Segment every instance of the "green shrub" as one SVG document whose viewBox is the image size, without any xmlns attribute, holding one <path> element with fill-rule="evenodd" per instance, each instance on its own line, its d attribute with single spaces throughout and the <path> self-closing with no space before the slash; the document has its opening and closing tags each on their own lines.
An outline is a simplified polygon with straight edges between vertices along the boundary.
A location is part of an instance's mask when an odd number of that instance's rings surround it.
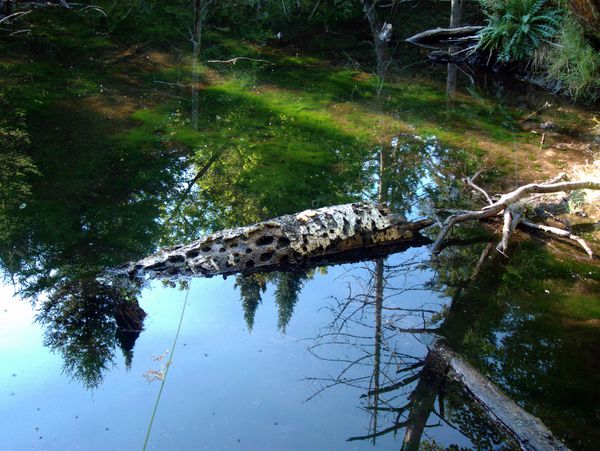
<svg viewBox="0 0 600 451">
<path fill-rule="evenodd" d="M 498 62 L 520 61 L 529 60 L 544 41 L 548 41 L 558 34 L 560 11 L 550 6 L 546 0 L 480 0 L 487 18 L 487 24 L 480 34 L 479 48 L 497 52 L 497 58 Z"/>
<path fill-rule="evenodd" d="M 546 69 L 549 78 L 560 81 L 565 91 L 574 98 L 594 100 L 600 96 L 600 53 L 593 48 L 584 36 L 584 32 L 572 15 L 567 14 L 563 21 L 561 31 L 556 44 L 549 47 L 542 60 L 542 64 Z"/>
</svg>

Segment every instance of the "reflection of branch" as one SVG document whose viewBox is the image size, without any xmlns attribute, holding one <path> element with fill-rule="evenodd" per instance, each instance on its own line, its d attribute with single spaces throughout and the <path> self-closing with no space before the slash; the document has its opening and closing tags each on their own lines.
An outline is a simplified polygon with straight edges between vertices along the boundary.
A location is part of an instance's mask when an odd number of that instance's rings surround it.
<svg viewBox="0 0 600 451">
<path fill-rule="evenodd" d="M 420 373 L 417 373 L 400 381 L 388 386 L 379 389 L 378 392 L 379 394 L 394 391 L 399 388 L 404 387 L 419 379 L 421 377 Z M 374 390 L 371 390 L 365 394 L 364 394 L 359 397 L 364 398 L 369 397 L 378 393 Z"/>
<path fill-rule="evenodd" d="M 0 23 L 8 22 L 12 19 L 16 19 L 31 13 L 32 11 L 30 10 L 28 11 L 23 11 L 14 13 L 9 15 L 2 18 L 0 18 Z"/>
<path fill-rule="evenodd" d="M 205 62 L 210 63 L 218 63 L 235 65 L 238 61 L 242 60 L 246 60 L 256 62 L 263 62 L 272 64 L 272 62 L 264 59 L 257 59 L 246 57 L 240 56 L 242 57 L 235 57 L 228 60 L 208 60 Z"/>
<path fill-rule="evenodd" d="M 172 218 L 178 213 L 182 206 L 184 202 L 190 193 L 195 184 L 207 173 L 212 166 L 219 158 L 222 154 L 222 152 L 215 152 L 205 164 L 198 172 L 194 178 L 189 182 L 187 187 L 185 191 L 180 195 L 180 198 L 171 215 Z"/>
<path fill-rule="evenodd" d="M 407 425 L 407 420 L 402 422 L 396 423 L 392 426 L 388 428 L 373 433 L 368 435 L 351 437 L 346 441 L 352 441 L 367 440 L 382 436 L 387 434 L 391 432 L 395 432 L 399 429 Z"/>
</svg>

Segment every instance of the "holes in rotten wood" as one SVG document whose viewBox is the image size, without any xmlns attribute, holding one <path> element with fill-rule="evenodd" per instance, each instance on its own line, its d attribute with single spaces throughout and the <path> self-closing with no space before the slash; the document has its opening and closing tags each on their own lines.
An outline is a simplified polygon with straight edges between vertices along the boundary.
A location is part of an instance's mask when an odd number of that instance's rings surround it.
<svg viewBox="0 0 600 451">
<path fill-rule="evenodd" d="M 179 254 L 174 254 L 176 255 L 170 255 L 167 260 L 172 263 L 181 263 L 185 261 L 185 257 L 184 256 Z"/>
<path fill-rule="evenodd" d="M 257 245 L 260 246 L 266 246 L 272 244 L 274 241 L 274 237 L 272 236 L 261 236 L 256 242 Z"/>
<path fill-rule="evenodd" d="M 277 247 L 278 248 L 282 248 L 290 245 L 291 242 L 290 241 L 287 237 L 283 236 L 282 236 L 278 238 Z"/>
<path fill-rule="evenodd" d="M 349 235 L 350 231 L 350 223 L 345 217 L 343 220 L 343 224 L 342 231 L 345 236 Z"/>
<path fill-rule="evenodd" d="M 261 255 L 260 255 L 259 259 L 262 263 L 263 262 L 270 260 L 273 256 L 274 253 L 272 252 L 266 252 Z"/>
</svg>

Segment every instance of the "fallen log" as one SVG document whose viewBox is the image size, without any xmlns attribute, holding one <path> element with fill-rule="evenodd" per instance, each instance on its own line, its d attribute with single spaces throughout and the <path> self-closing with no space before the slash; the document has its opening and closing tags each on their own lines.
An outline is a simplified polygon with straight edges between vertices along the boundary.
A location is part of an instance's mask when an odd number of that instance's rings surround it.
<svg viewBox="0 0 600 451">
<path fill-rule="evenodd" d="M 286 215 L 249 226 L 220 231 L 192 243 L 162 249 L 155 254 L 129 265 L 127 271 L 131 278 L 143 273 L 148 273 L 152 276 L 163 277 L 186 275 L 211 276 L 285 269 L 293 267 L 310 266 L 324 261 L 328 262 L 346 260 L 358 257 L 367 258 L 369 254 L 388 253 L 400 246 L 421 245 L 426 241 L 418 232 L 434 222 L 429 220 L 410 222 L 397 215 L 391 214 L 387 209 L 367 203 L 356 203 L 303 211 L 294 215 Z"/>
<path fill-rule="evenodd" d="M 437 28 L 421 32 L 406 39 L 407 42 L 424 48 L 435 49 L 446 48 L 450 46 L 462 47 L 465 46 L 471 46 L 479 42 L 479 38 L 478 33 L 484 28 L 481 26 L 464 26 L 455 28 Z"/>
<path fill-rule="evenodd" d="M 436 363 L 428 367 L 444 376 L 449 380 L 458 383 L 474 401 L 481 406 L 490 420 L 513 438 L 523 450 L 568 450 L 566 446 L 553 436 L 552 432 L 546 427 L 540 419 L 530 414 L 505 395 L 496 385 L 482 375 L 454 351 L 440 341 L 437 340 L 428 356 Z"/>
</svg>

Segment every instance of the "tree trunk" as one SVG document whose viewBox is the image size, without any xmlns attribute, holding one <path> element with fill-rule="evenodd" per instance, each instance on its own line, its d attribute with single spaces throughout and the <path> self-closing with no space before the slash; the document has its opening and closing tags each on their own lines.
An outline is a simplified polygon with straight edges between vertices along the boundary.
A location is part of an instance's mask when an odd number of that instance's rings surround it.
<svg viewBox="0 0 600 451">
<path fill-rule="evenodd" d="M 192 81 L 192 128 L 197 131 L 198 125 L 199 103 L 199 69 L 198 65 L 200 56 L 202 34 L 203 16 L 203 0 L 195 0 L 194 9 L 194 19 L 192 37 Z"/>
<path fill-rule="evenodd" d="M 459 27 L 462 19 L 462 0 L 451 0 L 451 9 L 450 24 L 450 28 L 455 28 Z"/>
<path fill-rule="evenodd" d="M 568 0 L 568 6 L 575 16 L 577 20 L 584 29 L 586 33 L 594 37 L 597 41 L 596 43 L 600 42 L 600 0 Z"/>
<path fill-rule="evenodd" d="M 372 33 L 377 66 L 377 74 L 381 82 L 385 77 L 385 73 L 389 65 L 391 60 L 387 43 L 389 36 L 384 29 L 384 22 L 382 21 L 378 11 L 377 0 L 362 0 L 363 8 Z"/>
<path fill-rule="evenodd" d="M 368 203 L 356 203 L 305 211 L 295 215 L 287 215 L 253 225 L 218 232 L 190 244 L 166 248 L 151 256 L 130 265 L 128 270 L 130 277 L 144 271 L 160 277 L 179 275 L 193 275 L 208 276 L 233 274 L 240 272 L 266 271 L 305 265 L 310 266 L 328 259 L 349 259 L 369 256 L 369 249 L 383 250 L 383 256 L 399 245 L 406 248 L 408 243 L 422 245 L 425 239 L 417 232 L 433 223 L 428 220 L 410 222 Z"/>
</svg>

